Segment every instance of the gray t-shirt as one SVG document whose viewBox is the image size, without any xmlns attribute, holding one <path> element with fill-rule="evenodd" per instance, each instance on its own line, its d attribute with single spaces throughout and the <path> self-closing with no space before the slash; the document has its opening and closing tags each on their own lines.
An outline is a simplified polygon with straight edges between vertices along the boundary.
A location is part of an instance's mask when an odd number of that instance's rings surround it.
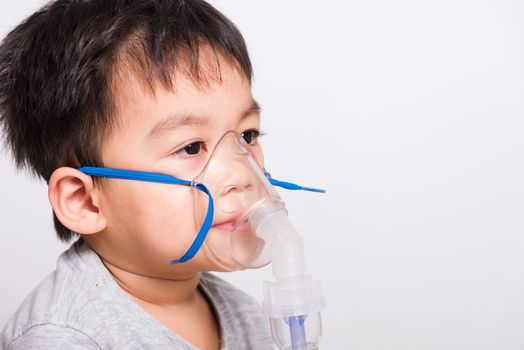
<svg viewBox="0 0 524 350">
<path fill-rule="evenodd" d="M 198 349 L 177 335 L 145 311 L 127 296 L 110 275 L 98 256 L 87 244 L 80 240 L 59 257 L 56 271 L 46 278 L 27 298 L 5 327 L 1 335 L 0 346 L 1 350 L 60 349 Z M 221 335 L 221 349 L 233 350 L 238 349 L 274 349 L 269 330 L 268 322 L 262 314 L 261 307 L 249 296 L 218 277 L 203 272 L 199 286 L 210 302 L 216 313 L 219 322 Z"/>
</svg>

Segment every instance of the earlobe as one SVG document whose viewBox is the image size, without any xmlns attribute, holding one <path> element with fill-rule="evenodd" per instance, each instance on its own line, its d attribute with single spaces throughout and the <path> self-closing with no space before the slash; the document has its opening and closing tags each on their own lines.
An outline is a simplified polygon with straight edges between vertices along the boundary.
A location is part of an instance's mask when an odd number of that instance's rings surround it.
<svg viewBox="0 0 524 350">
<path fill-rule="evenodd" d="M 94 191 L 94 185 L 91 177 L 74 168 L 62 167 L 54 171 L 49 181 L 48 197 L 54 212 L 60 222 L 65 226 L 74 232 L 81 234 L 93 234 L 102 231 L 106 226 L 106 221 L 97 204 L 96 191 Z"/>
</svg>

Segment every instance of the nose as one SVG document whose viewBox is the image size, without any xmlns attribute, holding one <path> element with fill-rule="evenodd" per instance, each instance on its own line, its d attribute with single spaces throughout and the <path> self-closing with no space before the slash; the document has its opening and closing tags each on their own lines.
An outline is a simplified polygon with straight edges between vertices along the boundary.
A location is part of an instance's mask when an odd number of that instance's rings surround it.
<svg viewBox="0 0 524 350">
<path fill-rule="evenodd" d="M 226 213 L 237 213 L 247 209 L 258 200 L 262 192 L 260 181 L 258 178 L 260 170 L 258 165 L 242 141 L 240 141 L 240 135 L 234 131 L 230 131 L 223 136 L 214 149 L 206 166 L 200 176 L 195 179 L 198 182 L 202 182 L 210 190 L 215 201 L 216 210 Z"/>
<path fill-rule="evenodd" d="M 245 170 L 235 167 L 235 171 L 234 169 L 229 170 L 231 173 L 229 177 L 229 184 L 220 189 L 219 197 L 223 197 L 238 192 L 249 191 L 253 189 L 253 184 L 250 175 Z"/>
<path fill-rule="evenodd" d="M 217 206 L 222 211 L 231 213 L 241 210 L 247 206 L 256 186 L 256 176 L 250 155 L 246 148 L 237 140 L 241 135 L 231 132 L 225 135 L 218 144 L 212 156 L 212 161 L 210 162 L 206 177 L 210 185 L 213 184 L 214 190 L 213 190 Z"/>
<path fill-rule="evenodd" d="M 239 211 L 249 206 L 255 197 L 255 174 L 248 161 L 246 154 L 240 154 L 236 153 L 231 155 L 223 165 L 222 172 L 222 179 L 217 199 L 219 207 L 222 211 L 231 213 Z"/>
</svg>

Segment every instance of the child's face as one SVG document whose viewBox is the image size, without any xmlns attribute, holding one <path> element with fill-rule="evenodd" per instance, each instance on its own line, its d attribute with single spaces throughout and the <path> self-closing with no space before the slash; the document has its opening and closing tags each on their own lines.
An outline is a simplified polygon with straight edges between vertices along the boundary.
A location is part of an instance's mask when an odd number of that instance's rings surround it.
<svg viewBox="0 0 524 350">
<path fill-rule="evenodd" d="M 209 85 L 197 86 L 183 74 L 176 75 L 173 90 L 157 88 L 154 95 L 131 74 L 118 81 L 119 89 L 116 100 L 117 123 L 109 138 L 102 144 L 102 159 L 106 167 L 162 173 L 189 180 L 189 170 L 200 163 L 199 157 L 206 157 L 225 132 L 233 130 L 240 134 L 250 130 L 260 130 L 260 119 L 258 109 L 252 96 L 249 82 L 238 70 L 230 66 L 224 59 L 220 61 L 221 81 L 210 80 Z M 107 220 L 107 228 L 90 242 L 105 260 L 126 270 L 150 276 L 169 276 L 173 271 L 184 272 L 219 270 L 206 256 L 201 249 L 190 261 L 173 267 L 169 262 L 182 256 L 195 238 L 198 228 L 194 218 L 194 189 L 186 186 L 159 184 L 137 181 L 111 179 L 109 185 L 101 185 L 98 206 Z M 262 156 L 260 146 L 256 142 L 248 148 L 262 164 Z M 220 227 L 212 227 L 208 235 L 221 234 Z"/>
</svg>

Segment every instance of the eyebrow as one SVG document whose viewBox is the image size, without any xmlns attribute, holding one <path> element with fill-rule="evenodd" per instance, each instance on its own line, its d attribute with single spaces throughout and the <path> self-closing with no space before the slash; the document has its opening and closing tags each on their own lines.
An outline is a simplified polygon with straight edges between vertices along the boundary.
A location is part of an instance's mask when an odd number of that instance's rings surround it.
<svg viewBox="0 0 524 350">
<path fill-rule="evenodd" d="M 204 126 L 209 124 L 209 119 L 202 116 L 187 114 L 182 115 L 178 114 L 172 114 L 156 124 L 150 131 L 146 137 L 146 141 L 150 141 L 158 137 L 162 134 L 186 126 Z M 250 105 L 244 112 L 240 114 L 239 122 L 249 117 L 260 114 L 261 108 L 259 104 L 253 99 Z"/>
</svg>

